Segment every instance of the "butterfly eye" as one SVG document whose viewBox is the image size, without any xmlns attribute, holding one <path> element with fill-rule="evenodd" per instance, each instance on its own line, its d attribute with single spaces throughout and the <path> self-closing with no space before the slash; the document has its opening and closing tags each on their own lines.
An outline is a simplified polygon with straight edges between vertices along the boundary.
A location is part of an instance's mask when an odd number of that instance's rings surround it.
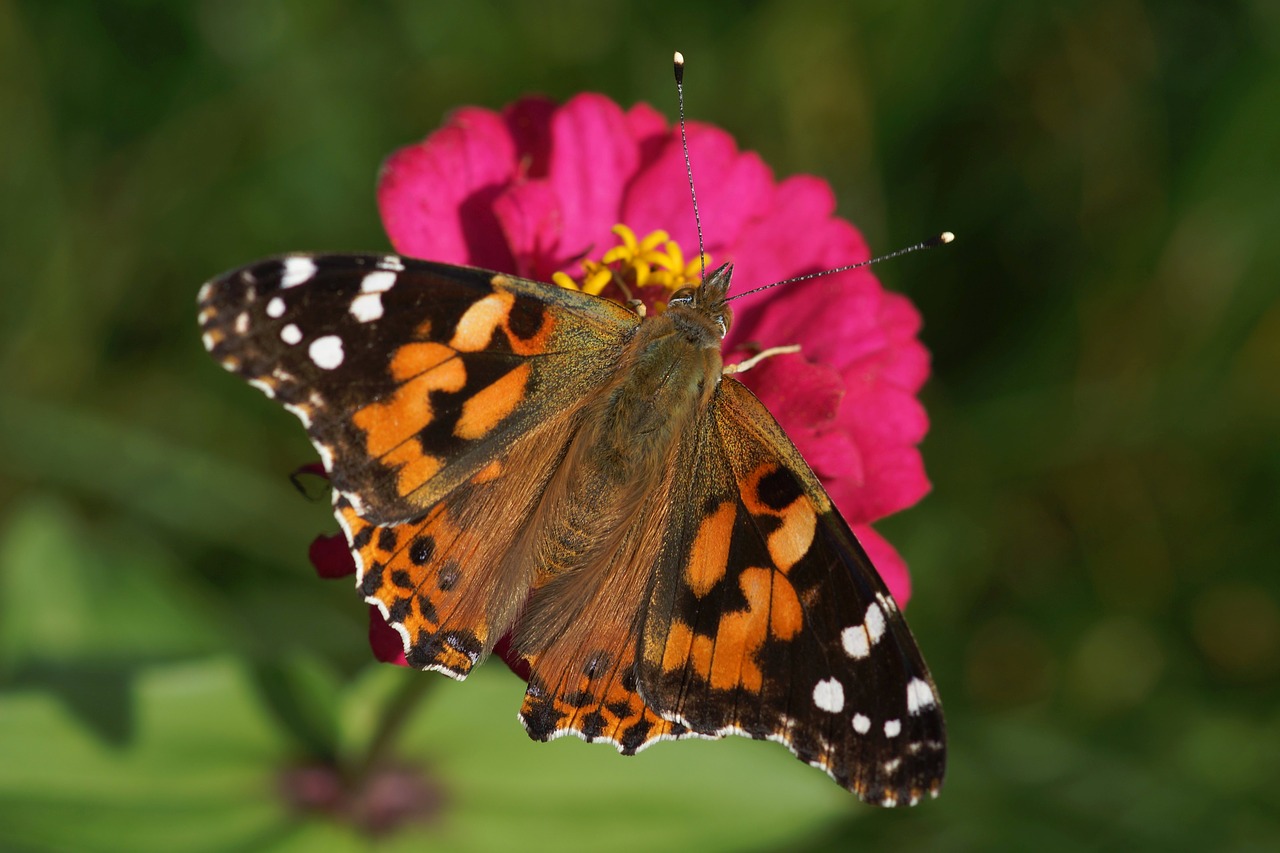
<svg viewBox="0 0 1280 853">
<path fill-rule="evenodd" d="M 688 306 L 693 304 L 695 293 L 695 289 L 686 287 L 676 291 L 668 301 L 668 306 L 675 306 L 679 305 Z"/>
</svg>

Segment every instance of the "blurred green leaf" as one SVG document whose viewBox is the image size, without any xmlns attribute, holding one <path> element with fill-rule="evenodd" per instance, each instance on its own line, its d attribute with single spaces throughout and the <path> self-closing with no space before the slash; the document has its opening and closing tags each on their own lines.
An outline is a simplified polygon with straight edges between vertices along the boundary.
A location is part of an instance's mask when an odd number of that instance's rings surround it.
<svg viewBox="0 0 1280 853">
<path fill-rule="evenodd" d="M 10 514 L 0 532 L 0 648 L 9 667 L 30 660 L 72 661 L 143 657 L 158 654 L 174 658 L 217 649 L 224 641 L 203 602 L 177 580 L 181 575 L 172 556 L 146 533 L 127 525 L 88 525 L 80 520 L 66 503 L 51 496 L 33 498 Z"/>
<path fill-rule="evenodd" d="M 4 676 L 0 690 L 38 686 L 61 698 L 69 708 L 110 741 L 121 742 L 134 733 L 131 680 L 144 662 L 185 657 L 223 647 L 225 643 L 196 595 L 175 582 L 174 559 L 137 529 L 88 529 L 59 499 L 37 499 L 14 512 L 0 532 L 0 655 Z"/>
<path fill-rule="evenodd" d="M 282 727 L 292 736 L 302 753 L 311 758 L 323 761 L 336 761 L 339 757 L 339 711 L 342 688 L 336 674 L 328 670 L 315 658 L 297 656 L 283 660 L 258 662 L 251 665 L 250 671 L 261 700 L 270 707 Z"/>
<path fill-rule="evenodd" d="M 771 848 L 861 807 L 823 775 L 796 762 L 781 746 L 740 740 L 661 745 L 635 758 L 620 757 L 610 747 L 569 740 L 546 745 L 530 742 L 514 718 L 523 684 L 497 666 L 481 669 L 463 685 L 448 682 L 406 732 L 399 760 L 417 763 L 443 791 L 444 811 L 430 823 L 410 827 L 384 840 L 379 849 L 564 850 L 566 826 L 596 849 L 618 850 Z M 86 735 L 61 707 L 36 691 L 1 695 L 0 699 L 0 843 L 94 851 L 217 850 L 269 844 L 280 849 L 365 849 L 369 841 L 330 820 L 291 814 L 280 799 L 278 774 L 298 757 L 264 713 L 252 675 L 232 662 L 209 662 L 151 666 L 133 685 L 141 726 L 127 749 L 109 747 Z M 405 679 L 442 677 L 377 666 L 351 692 L 380 696 Z M 708 818 L 733 813 L 731 824 Z"/>
<path fill-rule="evenodd" d="M 203 663 L 153 668 L 130 686 L 139 719 L 137 735 L 127 748 L 109 747 L 86 733 L 50 696 L 31 691 L 0 694 L 0 818 L 0 844 L 89 851 L 214 850 L 240 847 L 278 837 L 289 824 L 275 795 L 273 774 L 284 752 L 280 739 L 254 702 L 242 674 L 227 663 Z"/>
</svg>

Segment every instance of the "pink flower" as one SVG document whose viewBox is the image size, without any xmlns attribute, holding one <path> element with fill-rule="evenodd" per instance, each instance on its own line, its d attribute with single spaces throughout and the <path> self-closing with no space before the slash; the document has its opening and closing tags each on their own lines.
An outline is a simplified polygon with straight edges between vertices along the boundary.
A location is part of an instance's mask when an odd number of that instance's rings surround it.
<svg viewBox="0 0 1280 853">
<path fill-rule="evenodd" d="M 678 131 L 646 104 L 625 111 L 604 96 L 583 93 L 560 107 L 542 99 L 524 99 L 499 112 L 464 107 L 426 140 L 393 153 L 383 168 L 377 195 L 383 220 L 395 250 L 406 255 L 503 271 L 623 298 L 600 272 L 605 261 L 622 259 L 633 294 L 652 304 L 685 280 L 698 281 L 697 238 Z M 819 476 L 899 603 L 908 600 L 911 586 L 903 559 L 869 524 L 918 501 L 930 489 L 917 446 L 928 428 L 927 416 L 915 395 L 929 374 L 929 355 L 918 339 L 919 315 L 906 297 L 886 292 L 865 268 L 785 286 L 734 302 L 735 320 L 724 347 L 727 362 L 740 361 L 763 348 L 799 343 L 801 352 L 772 357 L 739 376 L 773 413 Z M 863 238 L 850 223 L 834 216 L 834 196 L 826 181 L 803 175 L 779 181 L 755 153 L 740 151 L 728 133 L 709 125 L 690 123 L 687 134 L 710 263 L 733 262 L 736 291 L 869 258 Z M 376 629 L 403 663 L 399 637 L 375 616 Z"/>
</svg>

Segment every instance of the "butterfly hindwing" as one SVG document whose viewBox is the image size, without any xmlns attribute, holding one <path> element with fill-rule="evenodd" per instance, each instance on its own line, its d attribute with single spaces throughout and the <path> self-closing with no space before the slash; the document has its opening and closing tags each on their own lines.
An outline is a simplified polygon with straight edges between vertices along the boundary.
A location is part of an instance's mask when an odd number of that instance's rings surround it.
<svg viewBox="0 0 1280 853">
<path fill-rule="evenodd" d="M 439 671 L 463 679 L 513 623 L 530 590 L 533 572 L 529 562 L 518 558 L 515 543 L 527 525 L 568 436 L 566 417 L 561 415 L 514 441 L 508 450 L 435 505 L 421 519 L 378 527 L 360 516 L 346 499 L 338 494 L 334 507 L 357 561 L 357 583 L 366 601 L 376 606 L 404 639 L 407 663 L 417 668 Z"/>
<path fill-rule="evenodd" d="M 687 488 L 675 501 L 683 512 L 673 515 L 640 639 L 639 692 L 655 711 L 706 737 L 733 733 L 784 742 L 800 759 L 819 767 L 867 801 L 880 804 L 911 803 L 938 790 L 944 770 L 944 723 L 929 673 L 894 602 L 863 551 L 806 464 L 763 405 L 740 383 L 726 377 L 709 412 L 681 452 Z"/>
<path fill-rule="evenodd" d="M 292 255 L 262 261 L 214 279 L 200 293 L 200 318 L 207 349 L 226 366 L 301 418 L 333 482 L 335 511 L 355 558 L 360 590 L 404 636 L 409 663 L 462 678 L 510 626 L 529 591 L 531 568 L 505 558 L 557 465 L 582 404 L 613 369 L 621 344 L 639 323 L 635 315 L 621 306 L 560 288 L 482 271 L 382 255 Z"/>
</svg>

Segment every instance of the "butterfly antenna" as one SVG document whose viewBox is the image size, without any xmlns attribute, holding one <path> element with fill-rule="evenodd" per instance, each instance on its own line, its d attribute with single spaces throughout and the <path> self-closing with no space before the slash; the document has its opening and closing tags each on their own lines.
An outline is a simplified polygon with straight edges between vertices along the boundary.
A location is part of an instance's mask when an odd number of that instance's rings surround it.
<svg viewBox="0 0 1280 853">
<path fill-rule="evenodd" d="M 725 301 L 730 301 L 781 285 L 789 284 L 857 269 L 871 265 L 917 251 L 924 249 L 934 248 L 952 242 L 955 238 L 952 232 L 946 231 L 935 237 L 918 243 L 862 262 L 786 279 L 779 281 L 737 294 Z"/>
<path fill-rule="evenodd" d="M 674 54 L 674 73 L 677 90 L 680 132 L 687 177 L 691 196 L 697 233 L 700 265 L 700 278 L 705 282 L 706 272 L 706 260 L 705 249 L 696 193 L 691 166 L 686 127 L 683 90 L 684 56 L 677 50 Z"/>
</svg>

